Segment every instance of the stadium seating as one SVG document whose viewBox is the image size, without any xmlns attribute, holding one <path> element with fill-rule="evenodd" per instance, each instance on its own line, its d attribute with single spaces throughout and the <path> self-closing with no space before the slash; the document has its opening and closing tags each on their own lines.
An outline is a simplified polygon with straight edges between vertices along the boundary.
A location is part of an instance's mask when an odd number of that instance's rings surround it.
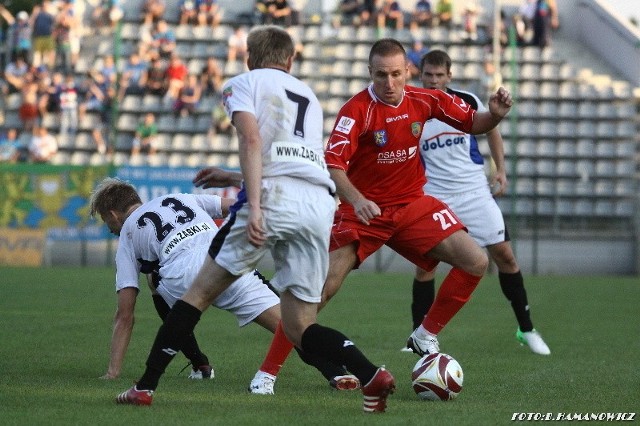
<svg viewBox="0 0 640 426">
<path fill-rule="evenodd" d="M 517 108 L 517 121 L 506 120 L 500 125 L 509 164 L 516 164 L 515 177 L 508 168 L 509 179 L 517 182 L 509 191 L 518 199 L 513 213 L 527 217 L 537 214 L 567 217 L 593 215 L 604 218 L 632 218 L 634 209 L 633 198 L 638 192 L 634 179 L 638 141 L 637 109 L 632 100 L 632 88 L 628 82 L 615 81 L 612 77 L 598 77 L 592 71 L 576 68 L 553 48 L 523 47 L 503 50 L 500 68 L 506 85 L 518 84 L 514 91 Z M 210 165 L 238 166 L 237 136 L 209 135 L 212 109 L 218 101 L 216 97 L 204 96 L 194 116 L 177 118 L 160 97 L 149 95 L 128 95 L 121 101 L 113 159 L 114 164 L 192 166 Z M 328 36 L 322 25 L 304 22 L 290 30 L 303 45 L 302 60 L 295 63 L 293 72 L 312 87 L 326 112 L 323 127 L 326 136 L 331 130 L 340 106 L 351 96 L 369 83 L 368 58 L 370 44 L 380 36 L 373 27 L 341 27 Z M 241 62 L 226 62 L 226 42 L 232 31 L 233 17 L 216 28 L 177 25 L 177 2 L 169 1 L 167 13 L 169 23 L 177 38 L 177 52 L 183 57 L 190 73 L 199 73 L 207 57 L 218 58 L 226 79 L 245 70 Z M 461 39 L 459 29 L 419 28 L 413 36 L 418 37 L 430 48 L 445 48 L 454 60 L 452 87 L 475 91 L 484 102 L 487 98 L 483 65 L 487 46 Z M 89 112 L 81 122 L 75 138 L 59 138 L 60 152 L 52 161 L 56 164 L 101 164 L 106 157 L 97 155 L 91 132 L 100 122 L 98 113 Z M 131 141 L 136 127 L 146 112 L 155 112 L 159 130 L 157 155 L 147 159 L 145 155 L 130 159 Z M 84 42 L 75 71 L 79 77 L 100 64 L 103 56 L 112 52 L 114 38 L 109 34 L 95 33 Z M 131 52 L 140 38 L 140 7 L 143 0 L 129 0 L 123 3 L 125 15 L 121 30 L 123 53 Z M 15 94 L 5 98 L 5 127 L 21 127 L 17 115 L 21 97 Z M 409 47 L 412 34 L 404 31 L 386 31 L 384 35 L 397 37 Z M 53 133 L 57 133 L 59 118 L 50 113 L 42 122 Z M 510 202 L 500 201 L 506 213 L 511 213 Z M 488 155 L 486 143 L 481 140 L 482 155 Z M 516 68 L 512 67 L 511 58 L 516 59 Z"/>
</svg>

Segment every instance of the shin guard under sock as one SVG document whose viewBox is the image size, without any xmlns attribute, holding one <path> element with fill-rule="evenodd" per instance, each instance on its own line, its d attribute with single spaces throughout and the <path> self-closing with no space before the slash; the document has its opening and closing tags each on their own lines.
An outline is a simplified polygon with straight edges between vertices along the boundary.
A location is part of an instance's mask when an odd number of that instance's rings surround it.
<svg viewBox="0 0 640 426">
<path fill-rule="evenodd" d="M 182 348 L 182 351 L 185 356 L 191 363 L 194 368 L 209 364 L 209 361 L 205 354 L 201 352 L 194 334 L 192 332 L 185 341 Z M 154 294 L 152 297 L 156 311 L 163 322 L 171 309 L 162 296 L 158 294 Z"/>
<path fill-rule="evenodd" d="M 422 322 L 424 318 L 434 301 L 435 293 L 435 280 L 433 279 L 425 281 L 418 281 L 414 277 L 412 289 L 412 302 L 411 307 L 413 326 L 414 331 Z"/>
<path fill-rule="evenodd" d="M 267 354 L 259 370 L 268 373 L 274 376 L 277 376 L 284 362 L 293 348 L 293 344 L 289 342 L 282 328 L 282 323 L 279 322 Z"/>
<path fill-rule="evenodd" d="M 445 278 L 440 287 L 433 304 L 422 322 L 423 327 L 432 334 L 437 335 L 442 329 L 464 305 L 470 298 L 472 293 L 483 276 L 476 276 L 454 267 Z"/>
<path fill-rule="evenodd" d="M 178 300 L 167 316 L 163 324 L 159 329 L 147 360 L 145 372 L 138 382 L 138 389 L 155 390 L 158 384 L 160 376 L 163 374 L 167 366 L 182 347 L 189 334 L 191 334 L 201 315 L 201 311 L 185 302 L 181 300 Z"/>
<path fill-rule="evenodd" d="M 303 352 L 318 356 L 326 359 L 337 365 L 343 365 L 363 383 L 368 383 L 377 371 L 377 367 L 370 362 L 355 345 L 352 341 L 338 331 L 318 324 L 313 324 L 304 331 L 301 340 L 301 348 Z"/>
</svg>

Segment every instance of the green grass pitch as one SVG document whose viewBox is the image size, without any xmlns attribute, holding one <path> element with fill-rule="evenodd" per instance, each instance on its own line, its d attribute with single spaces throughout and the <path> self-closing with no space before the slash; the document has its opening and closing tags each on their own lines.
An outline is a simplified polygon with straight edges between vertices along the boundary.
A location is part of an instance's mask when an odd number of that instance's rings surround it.
<svg viewBox="0 0 640 426">
<path fill-rule="evenodd" d="M 534 322 L 553 351 L 549 357 L 534 355 L 515 341 L 516 322 L 494 274 L 484 277 L 472 299 L 440 335 L 441 350 L 458 359 L 464 370 L 464 388 L 456 400 L 449 402 L 425 402 L 418 400 L 410 386 L 410 374 L 418 356 L 398 351 L 411 331 L 409 310 L 412 276 L 405 274 L 353 272 L 338 295 L 320 315 L 320 323 L 339 329 L 352 339 L 374 363 L 385 364 L 397 379 L 397 392 L 389 398 L 388 412 L 380 415 L 363 415 L 361 392 L 333 392 L 321 375 L 292 355 L 285 364 L 278 379 L 274 396 L 249 395 L 246 389 L 268 347 L 272 335 L 253 323 L 241 330 L 230 313 L 209 308 L 196 329 L 196 336 L 215 367 L 216 379 L 209 381 L 189 381 L 181 370 L 187 362 L 181 354 L 170 364 L 150 407 L 117 406 L 114 401 L 115 395 L 129 387 L 142 373 L 147 354 L 159 324 L 146 286 L 138 298 L 136 325 L 121 378 L 110 381 L 97 379 L 106 372 L 113 314 L 115 309 L 114 272 L 111 268 L 58 268 L 30 269 L 2 267 L 0 282 L 0 420 L 5 425 L 172 425 L 191 424 L 214 425 L 422 425 L 490 425 L 511 423 L 513 413 L 574 413 L 639 412 L 640 378 L 638 367 L 640 348 L 640 283 L 636 277 L 525 277 Z"/>
</svg>

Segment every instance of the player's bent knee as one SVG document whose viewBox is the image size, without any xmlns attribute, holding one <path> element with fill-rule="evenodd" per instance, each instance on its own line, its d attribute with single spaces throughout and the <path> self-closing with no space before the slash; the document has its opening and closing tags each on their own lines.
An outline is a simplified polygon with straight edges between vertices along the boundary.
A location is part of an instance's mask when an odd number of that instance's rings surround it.
<svg viewBox="0 0 640 426">
<path fill-rule="evenodd" d="M 479 251 L 472 261 L 468 264 L 467 268 L 464 268 L 465 272 L 477 276 L 482 276 L 486 273 L 489 264 L 489 260 L 487 254 L 483 251 Z"/>
</svg>

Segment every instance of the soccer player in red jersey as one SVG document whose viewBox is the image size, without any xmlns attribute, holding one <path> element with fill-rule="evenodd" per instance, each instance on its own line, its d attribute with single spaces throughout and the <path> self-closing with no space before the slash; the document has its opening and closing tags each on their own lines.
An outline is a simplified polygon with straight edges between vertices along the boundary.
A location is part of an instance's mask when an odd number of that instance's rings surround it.
<svg viewBox="0 0 640 426">
<path fill-rule="evenodd" d="M 442 91 L 406 86 L 409 68 L 406 52 L 401 43 L 393 39 L 380 39 L 372 46 L 369 57 L 369 69 L 373 84 L 354 96 L 341 108 L 326 148 L 325 158 L 332 178 L 336 184 L 341 203 L 335 217 L 331 235 L 329 272 L 325 283 L 322 306 L 338 291 L 348 273 L 384 244 L 421 268 L 431 271 L 441 260 L 453 266 L 440 288 L 434 303 L 421 324 L 408 338 L 408 346 L 420 356 L 439 351 L 437 335 L 468 300 L 485 272 L 488 264 L 487 255 L 468 234 L 465 227 L 447 205 L 435 198 L 424 194 L 425 172 L 418 149 L 423 124 L 430 118 L 436 118 L 464 132 L 474 134 L 485 133 L 495 127 L 508 112 L 513 102 L 509 92 L 501 88 L 489 98 L 489 111 L 476 113 L 466 101 Z"/>
</svg>

